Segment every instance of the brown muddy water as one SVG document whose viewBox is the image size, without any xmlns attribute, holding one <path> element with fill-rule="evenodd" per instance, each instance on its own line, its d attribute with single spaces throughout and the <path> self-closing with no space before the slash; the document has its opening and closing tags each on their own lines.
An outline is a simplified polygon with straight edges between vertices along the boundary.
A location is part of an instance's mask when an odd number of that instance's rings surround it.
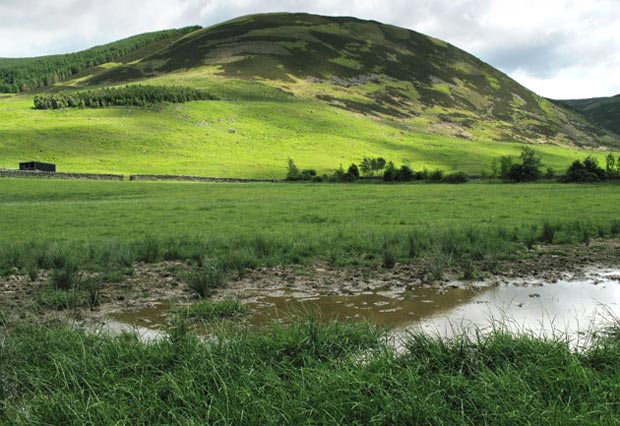
<svg viewBox="0 0 620 426">
<path fill-rule="evenodd" d="M 616 318 L 620 318 L 620 270 L 595 270 L 552 283 L 528 279 L 516 280 L 512 283 L 490 286 L 484 283 L 455 283 L 442 288 L 424 287 L 409 289 L 398 287 L 386 287 L 370 290 L 351 291 L 348 295 L 332 295 L 324 290 L 301 291 L 288 288 L 273 289 L 251 289 L 252 297 L 245 303 L 252 311 L 247 320 L 251 325 L 262 326 L 274 321 L 289 322 L 298 317 L 316 313 L 323 320 L 367 320 L 390 329 L 395 336 L 405 334 L 409 331 L 418 331 L 446 337 L 458 334 L 497 329 L 518 333 L 527 332 L 540 336 L 568 338 L 575 346 L 587 345 L 592 332 L 609 325 Z M 127 329 L 133 327 L 147 340 L 161 335 L 169 322 L 169 303 L 159 303 L 147 308 L 110 314 L 109 326 L 114 329 Z"/>
</svg>

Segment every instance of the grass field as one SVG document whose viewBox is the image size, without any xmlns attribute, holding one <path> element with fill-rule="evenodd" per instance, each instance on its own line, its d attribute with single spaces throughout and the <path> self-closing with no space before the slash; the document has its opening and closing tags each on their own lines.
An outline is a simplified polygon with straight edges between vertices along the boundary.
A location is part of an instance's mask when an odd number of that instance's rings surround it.
<svg viewBox="0 0 620 426">
<path fill-rule="evenodd" d="M 331 173 L 341 164 L 345 167 L 366 157 L 382 156 L 398 165 L 405 164 L 417 170 L 438 168 L 447 171 L 461 171 L 474 175 L 490 171 L 492 161 L 503 155 L 519 155 L 522 145 L 515 143 L 497 142 L 481 133 L 479 138 L 468 140 L 431 134 L 427 121 L 413 119 L 408 122 L 375 119 L 311 100 L 293 100 L 274 90 L 258 84 L 232 82 L 232 93 L 227 93 L 223 83 L 212 88 L 218 96 L 236 96 L 238 100 L 211 101 L 143 108 L 70 109 L 57 111 L 33 110 L 32 97 L 24 95 L 0 97 L 0 167 L 16 169 L 20 161 L 36 160 L 56 163 L 59 171 L 134 174 L 176 174 L 206 176 L 284 178 L 288 158 L 293 158 L 300 168 L 315 168 L 321 173 Z M 603 160 L 604 153 L 550 145 L 540 145 L 535 148 L 542 156 L 544 164 L 562 172 L 576 159 L 591 154 Z"/>
<path fill-rule="evenodd" d="M 564 222 L 573 221 L 599 222 L 620 218 L 620 187 L 615 184 L 584 185 L 534 184 L 471 184 L 459 185 L 437 184 L 386 185 L 378 184 L 211 184 L 189 183 L 122 182 L 16 179 L 2 179 L 0 183 L 0 215 L 3 219 L 2 241 L 86 241 L 106 239 L 135 240 L 148 235 L 158 238 L 201 237 L 222 239 L 260 234 L 273 237 L 354 235 L 360 233 L 403 233 L 415 228 L 439 228 L 477 226 L 510 227 L 541 223 L 545 220 Z"/>
<path fill-rule="evenodd" d="M 409 336 L 398 354 L 380 330 L 366 324 L 322 323 L 312 319 L 261 330 L 236 328 L 218 319 L 243 315 L 243 304 L 213 305 L 208 300 L 180 311 L 165 340 L 145 344 L 135 335 L 98 335 L 70 325 L 30 323 L 4 311 L 0 315 L 0 424 L 309 424 L 613 424 L 620 411 L 617 401 L 620 346 L 617 329 L 587 350 L 575 353 L 565 341 L 495 333 L 472 341 L 463 336 L 446 342 L 419 335 Z M 193 265 L 216 265 L 223 274 L 258 266 L 328 261 L 336 266 L 371 265 L 389 268 L 396 262 L 427 262 L 431 276 L 438 278 L 449 264 L 468 270 L 462 259 L 475 260 L 493 272 L 493 259 L 512 257 L 530 243 L 584 243 L 584 238 L 620 235 L 620 187 L 616 184 L 578 185 L 546 184 L 298 184 L 223 184 L 4 179 L 0 181 L 0 273 L 37 275 L 39 268 L 49 270 L 49 287 L 40 294 L 32 293 L 34 310 L 96 307 L 97 289 L 109 280 L 120 280 L 136 261 L 184 260 Z M 189 331 L 194 320 L 214 322 L 218 339 L 204 341 Z M 204 295 L 223 282 L 206 279 Z M 97 271 L 96 278 L 84 279 L 83 271 Z"/>
<path fill-rule="evenodd" d="M 311 263 L 321 259 L 340 264 L 385 262 L 385 256 L 404 262 L 431 249 L 439 242 L 453 259 L 466 254 L 474 256 L 499 256 L 512 252 L 519 246 L 539 241 L 575 243 L 594 236 L 620 234 L 619 187 L 614 184 L 587 185 L 532 184 L 516 185 L 479 183 L 460 185 L 436 184 L 387 185 L 375 184 L 212 184 L 133 182 L 53 181 L 23 179 L 3 179 L 0 183 L 0 214 L 4 224 L 1 238 L 5 272 L 12 267 L 25 267 L 29 256 L 63 247 L 67 248 L 84 263 L 100 264 L 116 254 L 119 245 L 129 247 L 133 259 L 151 261 L 166 259 L 193 259 L 210 256 L 233 268 L 266 264 Z M 41 254 L 40 267 L 48 264 Z"/>
</svg>

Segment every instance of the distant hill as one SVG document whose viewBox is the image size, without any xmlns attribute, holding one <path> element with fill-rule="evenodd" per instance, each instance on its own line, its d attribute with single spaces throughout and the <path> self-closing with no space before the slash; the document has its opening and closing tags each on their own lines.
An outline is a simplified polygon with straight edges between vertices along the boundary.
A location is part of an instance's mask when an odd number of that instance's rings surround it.
<svg viewBox="0 0 620 426">
<path fill-rule="evenodd" d="M 593 122 L 606 129 L 620 135 L 620 94 L 612 97 L 566 100 L 558 100 L 557 103 L 566 105 L 581 113 Z"/>
</svg>

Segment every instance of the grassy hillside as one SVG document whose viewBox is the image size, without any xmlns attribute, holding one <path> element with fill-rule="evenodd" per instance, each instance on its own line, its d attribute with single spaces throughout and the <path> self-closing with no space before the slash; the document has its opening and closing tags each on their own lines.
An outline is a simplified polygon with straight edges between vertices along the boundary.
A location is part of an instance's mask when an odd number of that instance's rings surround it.
<svg viewBox="0 0 620 426">
<path fill-rule="evenodd" d="M 597 98 L 570 100 L 562 100 L 555 102 L 566 105 L 580 112 L 593 122 L 617 134 L 620 134 L 620 94 L 612 97 Z"/>
<path fill-rule="evenodd" d="M 251 177 L 284 177 L 287 158 L 293 158 L 299 167 L 329 172 L 368 156 L 379 156 L 420 170 L 425 167 L 479 174 L 490 169 L 492 160 L 502 155 L 518 155 L 523 142 L 534 143 L 546 164 L 562 171 L 575 159 L 619 143 L 616 139 L 593 126 L 583 117 L 535 95 L 495 69 L 451 45 L 415 32 L 373 22 L 347 18 L 331 18 L 301 14 L 273 14 L 245 17 L 150 44 L 109 62 L 80 71 L 69 79 L 32 93 L 0 96 L 0 167 L 15 168 L 18 162 L 33 159 L 57 163 L 60 171 L 182 174 Z M 33 95 L 132 84 L 145 85 L 178 85 L 204 90 L 221 100 L 138 107 L 33 111 Z"/>
<path fill-rule="evenodd" d="M 415 170 L 439 168 L 477 174 L 491 169 L 491 161 L 502 155 L 518 155 L 522 145 L 515 143 L 499 143 L 489 140 L 472 141 L 407 130 L 400 123 L 373 119 L 316 101 L 307 100 L 287 101 L 278 100 L 229 102 L 221 101 L 195 102 L 146 108 L 77 109 L 58 111 L 32 110 L 32 99 L 22 96 L 0 99 L 0 167 L 16 168 L 19 162 L 32 159 L 56 162 L 59 171 L 178 174 L 243 177 L 285 177 L 287 158 L 293 158 L 300 168 L 315 168 L 320 172 L 331 172 L 341 164 L 345 166 L 366 156 L 382 156 L 397 163 L 410 164 Z M 562 171 L 576 158 L 583 157 L 587 152 L 555 145 L 542 145 L 536 148 L 542 154 L 544 163 Z M 241 85 L 240 90 L 247 90 L 248 96 L 258 96 L 253 86 Z M 267 92 L 267 97 L 278 97 L 277 93 Z M 587 151 L 602 158 L 603 153 Z"/>
</svg>

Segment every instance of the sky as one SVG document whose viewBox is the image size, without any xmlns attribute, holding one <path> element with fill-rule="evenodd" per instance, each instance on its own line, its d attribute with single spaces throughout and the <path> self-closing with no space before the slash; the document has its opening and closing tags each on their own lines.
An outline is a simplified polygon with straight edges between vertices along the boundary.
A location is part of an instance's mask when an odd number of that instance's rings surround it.
<svg viewBox="0 0 620 426">
<path fill-rule="evenodd" d="M 353 16 L 409 28 L 447 41 L 475 55 L 541 95 L 557 99 L 597 97 L 620 94 L 620 0 L 350 0 L 346 1 L 322 0 L 103 0 L 0 0 L 0 57 L 23 57 L 76 51 L 144 32 L 193 25 L 207 26 L 243 15 L 267 12 L 303 12 L 334 16 Z"/>
</svg>

